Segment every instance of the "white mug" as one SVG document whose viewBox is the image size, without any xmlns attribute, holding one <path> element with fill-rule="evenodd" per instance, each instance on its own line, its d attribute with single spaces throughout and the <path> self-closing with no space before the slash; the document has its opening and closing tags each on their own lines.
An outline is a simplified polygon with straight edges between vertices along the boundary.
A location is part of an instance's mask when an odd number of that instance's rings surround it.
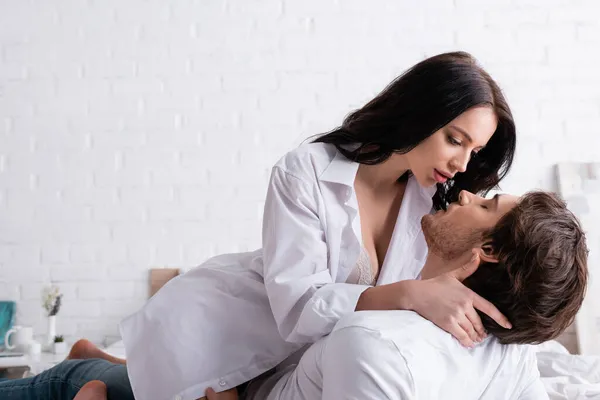
<svg viewBox="0 0 600 400">
<path fill-rule="evenodd" d="M 41 349 L 42 349 L 41 343 L 38 342 L 34 340 L 32 340 L 29 345 L 27 352 L 30 355 L 37 355 L 41 353 Z"/>
<path fill-rule="evenodd" d="M 33 340 L 33 328 L 20 326 L 15 326 L 6 333 L 4 340 L 5 347 L 9 350 L 14 350 L 18 351 L 27 352 L 29 346 Z"/>
</svg>

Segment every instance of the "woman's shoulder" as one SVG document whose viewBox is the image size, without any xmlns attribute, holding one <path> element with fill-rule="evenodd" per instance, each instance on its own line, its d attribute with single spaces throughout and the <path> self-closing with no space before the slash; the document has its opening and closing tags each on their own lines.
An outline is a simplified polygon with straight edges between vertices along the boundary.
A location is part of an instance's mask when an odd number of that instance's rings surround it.
<svg viewBox="0 0 600 400">
<path fill-rule="evenodd" d="M 315 179 L 322 174 L 322 173 L 336 157 L 337 150 L 334 145 L 323 143 L 305 143 L 288 152 L 278 160 L 274 167 L 280 169 L 286 173 L 303 180 L 310 179 Z"/>
</svg>

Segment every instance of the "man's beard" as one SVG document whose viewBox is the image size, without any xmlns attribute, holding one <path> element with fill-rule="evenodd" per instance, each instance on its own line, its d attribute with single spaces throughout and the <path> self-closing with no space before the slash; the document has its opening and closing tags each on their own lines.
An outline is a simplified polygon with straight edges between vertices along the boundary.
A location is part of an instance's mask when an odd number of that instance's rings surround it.
<svg viewBox="0 0 600 400">
<path fill-rule="evenodd" d="M 477 230 L 454 224 L 444 218 L 437 218 L 432 215 L 427 215 L 422 218 L 421 223 L 424 235 L 429 251 L 442 259 L 449 261 L 454 260 L 471 251 L 474 246 L 482 240 L 483 233 Z"/>
</svg>

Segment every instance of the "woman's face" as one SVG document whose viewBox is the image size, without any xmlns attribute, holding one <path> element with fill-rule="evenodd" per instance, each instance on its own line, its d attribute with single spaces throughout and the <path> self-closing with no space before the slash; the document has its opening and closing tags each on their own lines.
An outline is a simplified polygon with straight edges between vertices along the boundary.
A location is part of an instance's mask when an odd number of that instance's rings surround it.
<svg viewBox="0 0 600 400">
<path fill-rule="evenodd" d="M 428 187 L 438 183 L 444 183 L 458 172 L 464 172 L 471 157 L 482 149 L 492 136 L 496 129 L 498 120 L 495 113 L 491 107 L 477 106 L 466 111 L 426 139 L 412 150 L 404 155 L 410 169 L 421 186 Z"/>
</svg>

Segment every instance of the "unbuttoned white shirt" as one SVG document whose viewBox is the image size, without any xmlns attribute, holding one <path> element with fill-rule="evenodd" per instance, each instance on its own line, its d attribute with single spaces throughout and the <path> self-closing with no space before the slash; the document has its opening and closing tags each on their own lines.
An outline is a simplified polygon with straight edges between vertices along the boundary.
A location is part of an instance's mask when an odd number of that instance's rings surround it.
<svg viewBox="0 0 600 400">
<path fill-rule="evenodd" d="M 361 231 L 354 185 L 358 164 L 347 159 L 332 145 L 320 143 L 304 144 L 285 155 L 273 168 L 268 189 L 264 213 L 261 249 L 254 252 L 218 256 L 166 284 L 141 310 L 125 319 L 120 326 L 128 361 L 128 373 L 136 398 L 152 400 L 193 399 L 204 396 L 206 388 L 227 389 L 247 381 L 278 364 L 296 351 L 330 333 L 339 319 L 353 312 L 359 297 L 368 286 L 345 283 L 358 258 L 361 246 Z M 408 181 L 394 230 L 377 283 L 384 284 L 418 277 L 428 251 L 420 225 L 422 216 L 431 212 L 435 187 L 423 188 L 411 176 Z"/>
<path fill-rule="evenodd" d="M 471 349 L 465 348 L 453 337 L 416 313 L 409 311 L 360 311 L 341 319 L 330 335 L 321 339 L 306 351 L 298 364 L 267 380 L 252 400 L 279 400 L 352 399 L 405 400 L 412 399 L 435 400 L 439 399 L 460 400 L 542 400 L 548 398 L 538 372 L 535 349 L 528 345 L 502 345 L 492 335 Z"/>
</svg>

